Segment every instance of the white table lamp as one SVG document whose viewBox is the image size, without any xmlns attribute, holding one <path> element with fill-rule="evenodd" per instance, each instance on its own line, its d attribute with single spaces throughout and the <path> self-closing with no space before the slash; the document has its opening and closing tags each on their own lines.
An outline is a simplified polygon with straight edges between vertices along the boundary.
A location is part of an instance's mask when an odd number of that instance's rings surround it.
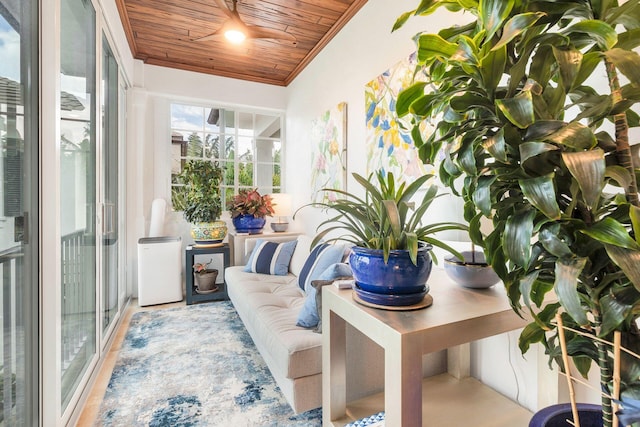
<svg viewBox="0 0 640 427">
<path fill-rule="evenodd" d="M 273 216 L 277 219 L 270 223 L 274 232 L 283 232 L 287 230 L 288 226 L 287 217 L 292 215 L 293 210 L 292 207 L 292 198 L 290 194 L 280 193 L 273 193 L 271 195 L 274 212 Z"/>
</svg>

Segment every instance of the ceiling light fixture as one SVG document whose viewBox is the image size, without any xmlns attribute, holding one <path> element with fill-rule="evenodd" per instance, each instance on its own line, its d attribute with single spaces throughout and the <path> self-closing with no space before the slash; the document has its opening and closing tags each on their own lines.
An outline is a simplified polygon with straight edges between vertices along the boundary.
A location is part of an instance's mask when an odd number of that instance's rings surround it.
<svg viewBox="0 0 640 427">
<path fill-rule="evenodd" d="M 232 43 L 237 44 L 239 44 L 243 42 L 246 38 L 246 36 L 241 30 L 233 28 L 228 28 L 224 33 L 225 38 Z"/>
</svg>

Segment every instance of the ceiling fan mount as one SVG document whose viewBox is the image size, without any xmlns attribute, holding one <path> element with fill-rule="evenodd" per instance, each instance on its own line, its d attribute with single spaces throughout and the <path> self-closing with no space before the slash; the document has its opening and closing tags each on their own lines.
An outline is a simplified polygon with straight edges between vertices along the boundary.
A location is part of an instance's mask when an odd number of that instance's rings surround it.
<svg viewBox="0 0 640 427">
<path fill-rule="evenodd" d="M 237 8 L 237 4 L 238 0 L 232 0 L 232 6 L 230 9 L 225 0 L 214 0 L 216 4 L 225 14 L 228 18 L 218 30 L 213 33 L 194 39 L 194 41 L 205 41 L 217 39 L 222 36 L 228 38 L 231 42 L 239 43 L 246 39 L 273 39 L 286 41 L 294 46 L 297 44 L 297 38 L 291 34 L 281 30 L 260 26 L 247 25 L 241 18 Z M 234 35 L 237 39 L 233 40 Z"/>
</svg>

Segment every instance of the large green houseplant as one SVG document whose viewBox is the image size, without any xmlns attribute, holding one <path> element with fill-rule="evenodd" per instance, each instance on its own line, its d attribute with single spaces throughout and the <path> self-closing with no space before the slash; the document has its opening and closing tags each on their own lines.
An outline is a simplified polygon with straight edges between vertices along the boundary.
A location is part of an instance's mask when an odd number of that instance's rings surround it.
<svg viewBox="0 0 640 427">
<path fill-rule="evenodd" d="M 341 240 L 355 245 L 350 256 L 350 263 L 356 280 L 363 289 L 355 289 L 362 296 L 383 305 L 411 305 L 410 301 L 421 300 L 420 295 L 431 270 L 432 247 L 437 246 L 463 258 L 457 251 L 436 237 L 436 233 L 451 230 L 466 230 L 466 225 L 450 222 L 423 224 L 423 218 L 437 196 L 438 190 L 434 185 L 429 186 L 417 203 L 412 199 L 433 176 L 425 175 L 408 184 L 397 182 L 393 174 L 380 170 L 366 178 L 356 173 L 351 174 L 365 193 L 362 197 L 346 191 L 331 189 L 322 190 L 337 193 L 338 199 L 327 204 L 319 202 L 308 205 L 324 208 L 335 214 L 319 224 L 312 246 L 326 238 L 330 241 Z M 388 297 L 366 294 L 368 292 L 392 295 Z M 358 266 L 364 261 L 362 272 Z M 404 298 L 397 294 L 412 295 Z M 373 266 L 381 267 L 379 272 Z"/>
<path fill-rule="evenodd" d="M 191 224 L 191 235 L 195 242 L 201 244 L 218 243 L 223 240 L 227 232 L 226 222 L 219 220 L 222 213 L 221 191 L 220 186 L 222 179 L 223 171 L 216 162 L 208 160 L 191 160 L 186 163 L 178 177 L 179 181 L 183 184 L 182 197 L 183 205 L 177 208 L 182 208 L 185 220 Z"/>
<path fill-rule="evenodd" d="M 637 0 L 620 4 L 612 0 L 570 1 L 480 0 L 422 1 L 417 8 L 399 17 L 395 28 L 401 27 L 411 15 L 429 15 L 441 7 L 470 14 L 471 22 L 432 33 L 419 33 L 415 38 L 420 67 L 425 67 L 432 80 L 409 87 L 398 97 L 397 108 L 398 115 L 413 114 L 415 125 L 413 135 L 423 161 L 433 163 L 439 151 L 445 156 L 439 167 L 440 179 L 463 197 L 472 240 L 485 248 L 488 260 L 504 282 L 514 311 L 529 310 L 534 320 L 521 334 L 520 347 L 524 353 L 532 343 L 542 342 L 551 358 L 562 365 L 554 316 L 560 310 L 564 323 L 609 341 L 614 330 L 622 331 L 624 345 L 637 351 L 640 308 L 640 214 L 636 176 L 627 131 L 639 124 L 639 115 L 632 110 L 640 98 L 640 57 L 632 50 L 640 44 L 640 8 Z M 581 374 L 586 375 L 593 360 L 599 365 L 601 386 L 611 392 L 611 354 L 601 342 L 568 333 L 568 348 Z M 640 396 L 640 367 L 634 358 L 623 357 L 622 395 L 627 398 Z M 421 135 L 418 126 L 422 120 L 435 117 L 439 119 L 433 135 Z M 604 426 L 612 425 L 611 400 L 605 396 L 602 401 Z M 479 228 L 482 217 L 489 218 L 494 230 L 483 236 Z M 555 290 L 557 302 L 543 303 L 546 294 Z"/>
</svg>

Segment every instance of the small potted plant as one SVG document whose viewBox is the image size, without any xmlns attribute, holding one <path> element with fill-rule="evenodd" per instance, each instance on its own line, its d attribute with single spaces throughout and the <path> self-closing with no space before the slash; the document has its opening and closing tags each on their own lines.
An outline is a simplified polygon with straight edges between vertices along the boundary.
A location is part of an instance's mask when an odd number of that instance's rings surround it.
<svg viewBox="0 0 640 427">
<path fill-rule="evenodd" d="M 272 204 L 272 198 L 268 195 L 262 195 L 255 189 L 243 189 L 229 202 L 228 206 L 236 232 L 242 233 L 257 234 L 261 233 L 266 221 L 265 217 L 274 215 L 274 210 Z"/>
<path fill-rule="evenodd" d="M 332 231 L 344 231 L 348 232 L 328 240 L 343 240 L 354 244 L 349 259 L 356 283 L 355 292 L 359 299 L 372 304 L 387 306 L 408 306 L 421 303 L 429 291 L 425 285 L 432 269 L 432 247 L 436 246 L 462 257 L 456 250 L 433 235 L 444 230 L 467 230 L 467 225 L 450 222 L 445 222 L 423 225 L 422 219 L 438 193 L 437 186 L 426 186 L 424 195 L 419 203 L 412 201 L 413 196 L 433 177 L 425 174 L 410 184 L 396 182 L 393 174 L 381 170 L 367 178 L 355 173 L 353 177 L 364 188 L 364 199 L 342 190 L 324 189 L 338 194 L 339 198 L 329 204 L 313 203 L 305 206 L 323 207 L 336 213 L 318 226 L 319 232 L 313 241 L 312 247 Z"/>
<path fill-rule="evenodd" d="M 208 269 L 208 266 L 211 264 L 212 260 L 211 258 L 208 262 L 204 263 L 195 263 L 193 266 L 194 276 L 196 284 L 196 292 L 202 294 L 211 293 L 217 291 L 216 281 L 218 273 L 218 269 Z"/>
<path fill-rule="evenodd" d="M 194 160 L 186 163 L 178 179 L 184 184 L 182 195 L 183 206 L 176 206 L 177 210 L 182 208 L 184 217 L 191 225 L 191 235 L 195 242 L 200 245 L 220 244 L 227 234 L 227 227 L 225 221 L 219 221 L 222 211 L 220 184 L 222 180 L 223 172 L 216 162 L 208 160 Z"/>
</svg>

